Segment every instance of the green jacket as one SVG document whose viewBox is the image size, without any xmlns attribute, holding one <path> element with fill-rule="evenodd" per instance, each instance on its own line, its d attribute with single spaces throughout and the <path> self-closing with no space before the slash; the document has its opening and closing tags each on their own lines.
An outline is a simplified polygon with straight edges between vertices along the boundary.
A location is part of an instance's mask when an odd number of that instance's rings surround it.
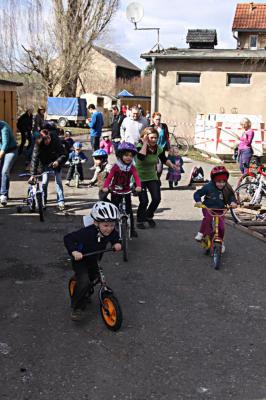
<svg viewBox="0 0 266 400">
<path fill-rule="evenodd" d="M 138 153 L 136 161 L 136 168 L 140 178 L 142 182 L 156 180 L 158 180 L 157 172 L 156 165 L 157 167 L 158 158 L 160 158 L 164 164 L 166 160 L 164 153 L 164 150 L 160 147 L 158 145 L 155 153 L 149 153 L 145 156 L 139 153 Z M 142 147 L 142 143 L 139 143 L 137 146 L 138 151 L 140 151 Z"/>
</svg>

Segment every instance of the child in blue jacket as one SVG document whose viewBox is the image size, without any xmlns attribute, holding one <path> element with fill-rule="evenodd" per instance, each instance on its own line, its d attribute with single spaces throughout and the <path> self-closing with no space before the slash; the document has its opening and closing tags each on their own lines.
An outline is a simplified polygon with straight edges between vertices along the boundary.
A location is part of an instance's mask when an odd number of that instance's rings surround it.
<svg viewBox="0 0 266 400">
<path fill-rule="evenodd" d="M 236 200 L 232 187 L 228 184 L 229 174 L 225 167 L 221 166 L 217 166 L 212 169 L 211 174 L 211 181 L 198 190 L 194 194 L 194 199 L 197 205 L 202 205 L 201 198 L 205 195 L 203 203 L 207 208 L 218 209 L 225 209 L 227 204 L 234 208 L 237 207 Z M 203 214 L 203 219 L 201 223 L 200 229 L 195 238 L 197 241 L 201 241 L 205 235 L 212 236 L 213 232 L 212 223 L 213 225 L 213 218 L 207 210 L 203 208 L 202 210 Z M 219 220 L 219 235 L 223 240 L 224 234 L 224 219 L 222 216 Z M 225 247 L 223 243 L 223 252 L 225 251 Z"/>
<path fill-rule="evenodd" d="M 77 164 L 77 169 L 80 176 L 80 179 L 81 183 L 84 179 L 84 175 L 83 172 L 82 163 L 85 163 L 88 159 L 85 154 L 81 150 L 83 145 L 79 142 L 74 142 L 73 146 L 74 150 L 69 154 L 69 156 L 67 164 L 70 164 L 66 179 L 66 185 L 70 187 L 70 182 L 73 177 L 75 169 L 74 161 L 79 161 L 78 166 Z"/>
</svg>

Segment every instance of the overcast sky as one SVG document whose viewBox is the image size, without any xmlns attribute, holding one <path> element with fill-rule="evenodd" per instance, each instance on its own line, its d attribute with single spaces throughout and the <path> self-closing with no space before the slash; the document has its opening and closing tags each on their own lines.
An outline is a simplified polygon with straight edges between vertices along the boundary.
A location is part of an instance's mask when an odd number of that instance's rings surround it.
<svg viewBox="0 0 266 400">
<path fill-rule="evenodd" d="M 247 3 L 249 0 L 161 0 L 134 0 L 142 5 L 144 9 L 144 16 L 138 27 L 160 27 L 160 42 L 165 48 L 170 47 L 187 47 L 186 40 L 186 33 L 189 28 L 205 28 L 217 30 L 219 48 L 235 48 L 236 42 L 233 38 L 231 29 L 237 3 Z M 126 7 L 132 0 L 120 0 L 120 9 L 113 20 L 110 29 L 110 34 L 114 42 L 110 46 L 121 54 L 143 69 L 147 63 L 140 59 L 140 54 L 150 50 L 156 42 L 156 32 L 135 31 L 133 25 L 126 19 Z M 256 3 L 266 3 L 266 0 L 257 0 Z"/>
</svg>

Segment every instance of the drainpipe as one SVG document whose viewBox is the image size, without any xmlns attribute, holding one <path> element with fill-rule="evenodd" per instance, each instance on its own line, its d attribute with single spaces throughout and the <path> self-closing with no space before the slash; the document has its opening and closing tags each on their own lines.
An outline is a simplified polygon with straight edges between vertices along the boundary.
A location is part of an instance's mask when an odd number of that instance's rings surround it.
<svg viewBox="0 0 266 400">
<path fill-rule="evenodd" d="M 241 48 L 240 47 L 240 42 L 238 36 L 236 36 L 236 34 L 233 30 L 233 38 L 237 40 L 237 49 Z"/>
<path fill-rule="evenodd" d="M 154 57 L 152 57 L 152 73 L 151 92 L 151 113 L 152 115 L 157 109 L 158 100 L 157 98 L 158 94 L 157 89 L 157 78 L 156 61 L 155 63 L 156 58 Z"/>
</svg>

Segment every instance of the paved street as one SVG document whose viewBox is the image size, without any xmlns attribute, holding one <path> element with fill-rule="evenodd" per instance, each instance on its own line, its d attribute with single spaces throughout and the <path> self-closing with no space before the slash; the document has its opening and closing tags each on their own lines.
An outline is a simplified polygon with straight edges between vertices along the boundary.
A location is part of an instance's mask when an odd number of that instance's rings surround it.
<svg viewBox="0 0 266 400">
<path fill-rule="evenodd" d="M 16 212 L 16 205 L 25 192 L 27 184 L 12 181 L 11 201 L 8 207 L 0 210 L 0 229 L 1 235 L 0 258 L 1 325 L 0 336 L 0 398 L 4 400 L 112 400 L 180 400 L 194 399 L 229 400 L 262 400 L 266 398 L 266 294 L 265 243 L 229 227 L 226 233 L 227 249 L 220 272 L 211 269 L 211 261 L 193 239 L 198 227 L 202 212 L 193 208 L 192 190 L 169 191 L 163 178 L 162 202 L 156 216 L 157 228 L 139 232 L 139 238 L 130 242 L 130 261 L 124 264 L 121 254 L 111 254 L 103 258 L 103 265 L 108 283 L 114 290 L 122 306 L 124 319 L 121 331 L 114 333 L 108 331 L 101 320 L 97 295 L 89 306 L 85 320 L 79 324 L 71 321 L 67 286 L 71 271 L 70 263 L 62 241 L 64 234 L 81 226 L 81 215 L 85 215 L 97 197 L 97 189 L 79 188 L 67 188 L 69 216 L 56 214 L 53 201 L 46 212 L 44 223 L 39 222 L 37 215 Z M 186 174 L 180 186 L 186 184 L 192 164 L 185 164 Z M 50 199 L 55 200 L 54 185 L 50 185 Z"/>
</svg>

